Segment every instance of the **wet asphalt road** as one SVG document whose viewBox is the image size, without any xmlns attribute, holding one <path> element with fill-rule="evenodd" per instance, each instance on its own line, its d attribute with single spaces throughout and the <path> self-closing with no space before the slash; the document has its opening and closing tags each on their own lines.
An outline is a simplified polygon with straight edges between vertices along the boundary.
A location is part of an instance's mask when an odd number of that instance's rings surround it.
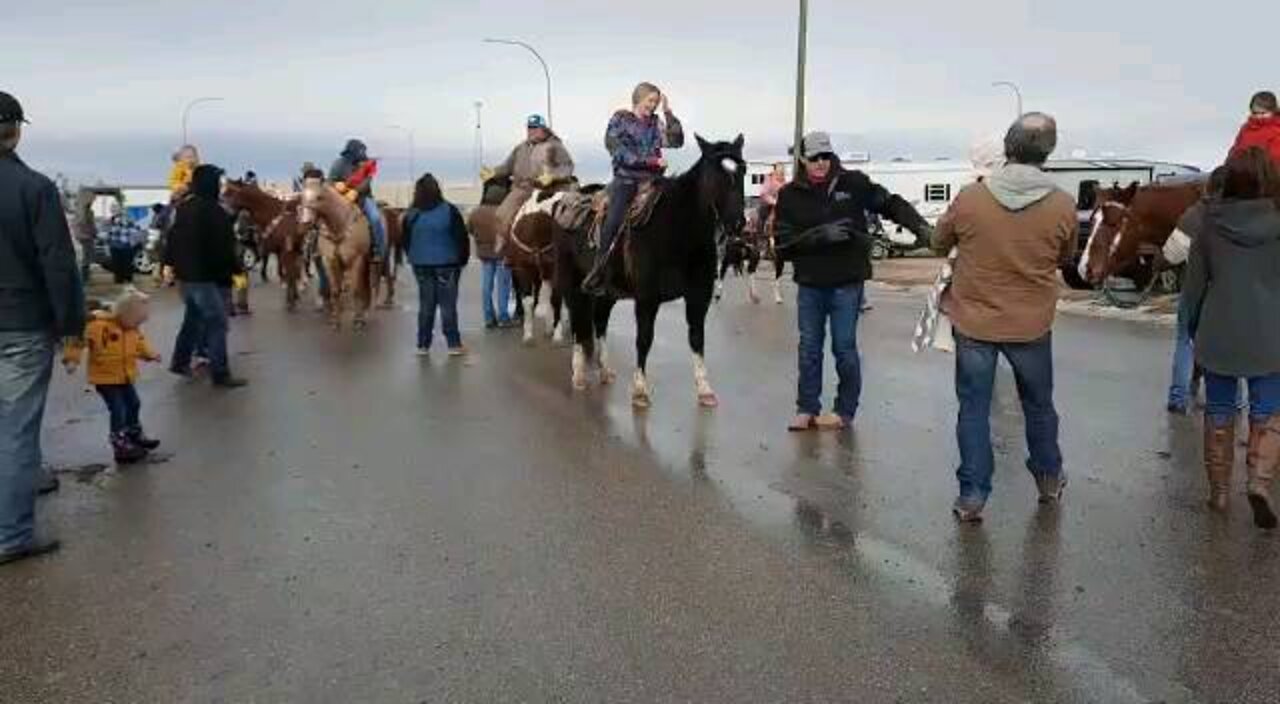
<svg viewBox="0 0 1280 704">
<path fill-rule="evenodd" d="M 723 407 L 710 413 L 696 408 L 680 308 L 663 311 L 651 370 L 656 402 L 648 413 L 632 413 L 627 386 L 571 392 L 568 350 L 518 345 L 518 334 L 479 331 L 474 268 L 462 298 L 468 361 L 414 358 L 412 311 L 382 312 L 366 335 L 332 334 L 313 313 L 283 314 L 276 287 L 256 289 L 257 317 L 233 323 L 234 365 L 254 386 L 227 394 L 150 369 L 141 385 L 145 420 L 174 458 L 82 483 L 65 474 L 63 492 L 40 503 L 42 522 L 68 541 L 56 557 L 1 569 L 0 701 L 27 702 L 1273 702 L 1280 698 L 1280 540 L 1253 531 L 1241 496 L 1225 521 L 1203 510 L 1197 422 L 1162 413 L 1169 330 L 1141 324 L 1064 317 L 1057 331 L 1058 393 L 1071 486 L 1060 510 L 1038 510 L 1022 460 L 1021 419 L 1009 376 L 1002 372 L 997 410 L 998 477 L 985 526 L 957 527 L 949 515 L 955 458 L 949 356 L 912 356 L 907 345 L 918 303 L 907 295 L 878 290 L 860 332 L 866 367 L 865 402 L 854 434 L 793 436 L 784 431 L 793 402 L 794 290 L 785 306 L 750 306 L 738 285 L 710 316 L 708 360 Z M 98 397 L 59 373 L 46 426 L 47 459 L 63 468 L 107 461 Z M 628 306 L 617 313 L 610 347 L 622 380 L 630 380 L 633 326 Z M 167 351 L 178 318 L 170 294 L 161 294 L 150 333 Z"/>
</svg>

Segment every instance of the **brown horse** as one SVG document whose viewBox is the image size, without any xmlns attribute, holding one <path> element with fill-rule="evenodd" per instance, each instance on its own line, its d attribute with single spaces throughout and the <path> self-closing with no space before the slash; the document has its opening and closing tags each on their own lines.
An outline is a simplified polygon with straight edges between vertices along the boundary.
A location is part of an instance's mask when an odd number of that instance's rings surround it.
<svg viewBox="0 0 1280 704">
<path fill-rule="evenodd" d="M 394 307 L 397 275 L 399 267 L 404 261 L 404 240 L 403 223 L 404 209 L 379 204 L 386 228 L 387 244 L 387 253 L 385 262 L 373 279 L 371 297 L 376 298 L 381 294 L 380 308 L 389 309 Z"/>
<path fill-rule="evenodd" d="M 1079 272 L 1084 279 L 1096 286 L 1112 276 L 1121 276 L 1131 279 L 1139 288 L 1145 288 L 1156 273 L 1152 261 L 1141 254 L 1145 250 L 1162 246 L 1173 232 L 1184 212 L 1203 196 L 1205 182 L 1202 178 L 1188 180 L 1184 179 L 1141 186 L 1135 182 L 1124 188 L 1102 189 L 1098 191 L 1098 204 L 1092 217 L 1092 230 L 1079 265 Z"/>
<path fill-rule="evenodd" d="M 286 286 L 286 308 L 290 311 L 295 311 L 299 298 L 299 285 L 303 271 L 303 255 L 304 233 L 298 222 L 297 203 L 282 200 L 262 190 L 256 185 L 233 180 L 228 182 L 224 190 L 224 200 L 234 209 L 247 212 L 259 233 L 259 251 L 264 261 L 273 253 L 277 256 L 281 274 Z"/>
<path fill-rule="evenodd" d="M 353 325 L 359 331 L 367 325 L 367 313 L 371 304 L 370 260 L 372 241 L 370 225 L 359 209 L 335 189 L 318 178 L 308 178 L 302 192 L 299 221 L 305 228 L 317 223 L 324 225 L 316 243 L 328 281 L 326 307 L 331 325 L 340 330 L 347 296 L 353 298 Z"/>
<path fill-rule="evenodd" d="M 557 344 L 564 341 L 566 332 L 561 323 L 563 310 L 561 292 L 554 287 L 557 258 L 556 247 L 558 226 L 551 214 L 558 193 L 564 188 L 553 187 L 536 192 L 516 217 L 503 253 L 507 266 L 511 269 L 517 293 L 523 300 L 523 308 L 528 312 L 524 318 L 523 343 L 532 344 L 534 337 L 534 317 L 541 316 L 547 324 L 547 335 Z M 544 284 L 551 290 L 549 305 L 539 304 Z"/>
</svg>

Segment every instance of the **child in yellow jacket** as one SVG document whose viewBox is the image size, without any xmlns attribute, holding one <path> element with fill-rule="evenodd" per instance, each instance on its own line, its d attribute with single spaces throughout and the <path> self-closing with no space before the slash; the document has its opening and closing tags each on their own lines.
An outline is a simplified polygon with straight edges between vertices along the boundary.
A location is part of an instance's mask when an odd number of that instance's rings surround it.
<svg viewBox="0 0 1280 704">
<path fill-rule="evenodd" d="M 141 402 L 134 386 L 138 376 L 138 360 L 158 362 L 162 359 L 150 346 L 141 328 L 149 316 L 148 297 L 131 288 L 116 300 L 110 312 L 97 312 L 86 327 L 84 338 L 80 343 L 66 346 L 63 363 L 68 373 L 75 373 L 87 348 L 89 359 L 87 375 L 89 383 L 93 385 L 106 404 L 110 417 L 110 441 L 117 463 L 136 463 L 160 445 L 159 441 L 148 438 L 143 431 L 140 420 Z"/>
</svg>

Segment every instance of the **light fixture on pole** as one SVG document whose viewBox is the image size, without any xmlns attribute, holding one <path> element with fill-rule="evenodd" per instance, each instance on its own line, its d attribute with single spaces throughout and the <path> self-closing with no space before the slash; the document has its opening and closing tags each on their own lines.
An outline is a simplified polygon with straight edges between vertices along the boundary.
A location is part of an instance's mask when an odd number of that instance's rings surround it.
<svg viewBox="0 0 1280 704">
<path fill-rule="evenodd" d="M 803 139 L 805 116 L 805 102 L 807 47 L 808 0 L 799 0 L 798 48 L 797 59 L 796 90 L 795 119 L 793 147 L 793 173 L 799 174 L 799 166 L 803 156 Z"/>
<path fill-rule="evenodd" d="M 182 130 L 182 145 L 186 145 L 190 144 L 188 136 L 188 127 L 189 115 L 192 108 L 199 104 L 224 101 L 224 98 L 218 97 L 201 97 L 189 101 L 183 109 L 181 122 Z"/>
<path fill-rule="evenodd" d="M 1012 90 L 1016 97 L 1017 105 L 1017 114 L 1016 119 L 1021 118 L 1024 113 L 1022 93 L 1018 85 L 1009 81 L 997 81 L 992 84 L 992 87 L 1006 87 Z"/>
<path fill-rule="evenodd" d="M 527 43 L 518 40 L 495 38 L 484 38 L 483 43 L 501 44 L 521 47 L 532 53 L 541 65 L 544 72 L 546 88 L 546 119 L 549 127 L 553 126 L 551 76 L 548 65 L 539 52 Z"/>
</svg>

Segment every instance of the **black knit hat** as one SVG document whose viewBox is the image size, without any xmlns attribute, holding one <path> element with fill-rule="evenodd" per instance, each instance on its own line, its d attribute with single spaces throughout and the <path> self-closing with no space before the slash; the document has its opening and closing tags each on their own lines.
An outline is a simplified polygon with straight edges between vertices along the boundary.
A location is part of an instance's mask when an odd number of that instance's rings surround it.
<svg viewBox="0 0 1280 704">
<path fill-rule="evenodd" d="M 0 91 L 0 124 L 14 123 L 15 122 L 27 123 L 22 106 L 15 97 L 5 92 Z"/>
</svg>

